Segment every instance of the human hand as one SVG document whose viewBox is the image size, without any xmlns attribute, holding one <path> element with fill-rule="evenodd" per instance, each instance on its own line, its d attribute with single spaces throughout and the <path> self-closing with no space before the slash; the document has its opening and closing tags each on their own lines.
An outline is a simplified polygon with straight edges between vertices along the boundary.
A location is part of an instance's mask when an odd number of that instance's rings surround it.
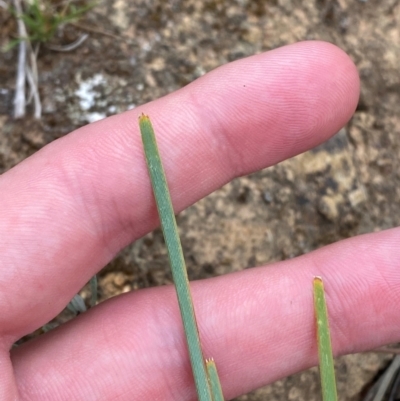
<svg viewBox="0 0 400 401">
<path fill-rule="evenodd" d="M 59 313 L 79 289 L 123 247 L 156 227 L 158 219 L 142 149 L 137 117 L 143 112 L 151 116 L 155 129 L 176 212 L 181 210 L 234 178 L 273 164 L 320 144 L 339 130 L 350 118 L 356 107 L 359 91 L 358 75 L 352 62 L 342 51 L 327 43 L 305 41 L 223 66 L 173 94 L 133 110 L 84 127 L 46 147 L 1 177 L 0 219 L 2 271 L 0 279 L 0 399 L 9 401 L 116 400 L 194 400 L 196 396 L 174 289 L 165 287 L 137 291 L 106 301 L 61 327 L 19 347 L 9 354 L 10 347 L 17 339 L 43 325 Z M 225 396 L 231 398 L 317 363 L 311 286 L 313 275 L 323 275 L 326 285 L 335 354 L 359 351 L 399 340 L 400 319 L 398 315 L 400 277 L 397 228 L 344 241 L 292 260 L 191 284 L 205 355 L 215 357 Z"/>
</svg>

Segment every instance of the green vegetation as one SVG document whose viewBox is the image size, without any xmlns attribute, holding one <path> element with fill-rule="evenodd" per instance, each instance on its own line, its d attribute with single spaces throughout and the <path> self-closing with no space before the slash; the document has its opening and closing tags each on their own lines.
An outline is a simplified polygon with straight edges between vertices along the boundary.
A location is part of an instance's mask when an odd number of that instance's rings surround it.
<svg viewBox="0 0 400 401">
<path fill-rule="evenodd" d="M 84 15 L 89 10 L 94 7 L 95 3 L 83 1 L 78 2 L 73 0 L 69 1 L 39 0 L 34 0 L 30 1 L 26 0 L 22 4 L 22 9 L 20 13 L 14 9 L 10 9 L 17 19 L 21 19 L 25 25 L 27 33 L 27 37 L 19 37 L 9 43 L 8 49 L 14 46 L 24 39 L 32 43 L 46 43 L 52 40 L 60 27 L 68 23 L 76 21 Z"/>
<path fill-rule="evenodd" d="M 215 363 L 212 359 L 205 360 L 202 351 L 186 268 L 167 182 L 157 145 L 153 128 L 149 117 L 143 115 L 139 118 L 139 122 L 146 161 L 155 198 L 171 266 L 173 278 L 176 290 L 188 347 L 193 373 L 198 395 L 199 401 L 223 401 L 223 395 Z M 337 401 L 337 396 L 334 367 L 331 344 L 326 303 L 323 283 L 321 278 L 317 277 L 314 280 L 314 306 L 316 318 L 318 347 L 323 398 L 324 401 Z"/>
<path fill-rule="evenodd" d="M 320 277 L 315 277 L 313 282 L 314 292 L 314 304 L 316 319 L 318 347 L 321 382 L 323 401 L 337 401 L 337 395 L 334 365 L 331 342 L 327 309 L 323 282 Z"/>
<path fill-rule="evenodd" d="M 166 179 L 156 142 L 154 131 L 150 119 L 143 114 L 139 120 L 140 127 L 145 154 L 147 164 L 163 232 L 166 244 L 183 323 L 195 382 L 199 401 L 223 401 L 222 393 L 214 361 L 210 360 L 206 361 L 203 355 L 189 284 L 186 267 L 183 255 L 172 204 Z"/>
</svg>

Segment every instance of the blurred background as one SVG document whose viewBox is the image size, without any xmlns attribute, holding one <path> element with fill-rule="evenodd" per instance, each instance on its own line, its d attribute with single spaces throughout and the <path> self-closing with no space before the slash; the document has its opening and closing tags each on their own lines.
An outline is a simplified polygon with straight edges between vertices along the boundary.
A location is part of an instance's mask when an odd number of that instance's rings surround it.
<svg viewBox="0 0 400 401">
<path fill-rule="evenodd" d="M 190 278 L 197 279 L 210 277 L 298 256 L 341 239 L 399 225 L 400 181 L 399 155 L 400 138 L 400 0 L 332 0 L 295 1 L 283 0 L 259 1 L 188 0 L 154 1 L 102 0 L 95 4 L 87 2 L 0 0 L 0 35 L 3 51 L 0 55 L 0 172 L 4 172 L 48 143 L 83 125 L 132 108 L 176 90 L 222 64 L 281 46 L 303 40 L 326 40 L 344 49 L 358 66 L 362 84 L 359 105 L 350 123 L 328 142 L 313 150 L 266 170 L 235 180 L 180 214 L 178 220 Z M 172 283 L 161 232 L 156 230 L 124 250 L 99 275 L 99 300 L 132 290 Z M 341 400 L 361 400 L 379 373 L 392 358 L 391 354 L 371 352 L 337 359 L 338 393 Z M 28 49 L 28 62 L 37 92 L 19 118 L 15 119 L 16 76 L 18 67 L 19 29 L 14 10 L 19 1 L 28 28 L 34 16 L 51 23 L 43 29 L 34 26 L 30 32 L 32 50 Z M 241 397 L 236 400 L 320 400 L 318 372 L 314 368 Z M 66 312 L 55 319 L 53 325 L 70 318 Z M 86 287 L 80 294 L 85 300 L 91 295 Z M 59 21 L 50 18 L 59 14 Z"/>
</svg>

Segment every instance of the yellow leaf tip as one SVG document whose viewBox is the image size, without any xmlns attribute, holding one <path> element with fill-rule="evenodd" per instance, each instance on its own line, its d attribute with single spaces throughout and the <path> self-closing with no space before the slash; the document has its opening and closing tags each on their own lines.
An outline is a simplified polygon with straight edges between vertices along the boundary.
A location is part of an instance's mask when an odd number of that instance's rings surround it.
<svg viewBox="0 0 400 401">
<path fill-rule="evenodd" d="M 143 112 L 139 117 L 139 122 L 148 121 L 149 121 L 149 116 L 144 114 Z"/>
</svg>

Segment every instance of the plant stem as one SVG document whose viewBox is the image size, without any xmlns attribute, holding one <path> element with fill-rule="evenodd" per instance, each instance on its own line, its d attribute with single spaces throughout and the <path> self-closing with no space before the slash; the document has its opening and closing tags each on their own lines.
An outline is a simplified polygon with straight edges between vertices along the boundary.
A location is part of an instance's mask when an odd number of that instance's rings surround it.
<svg viewBox="0 0 400 401">
<path fill-rule="evenodd" d="M 337 395 L 333 356 L 332 351 L 327 309 L 325 298 L 323 280 L 319 277 L 315 277 L 313 282 L 314 294 L 314 306 L 316 318 L 318 343 L 318 347 L 322 393 L 323 401 L 337 401 Z"/>
<path fill-rule="evenodd" d="M 189 284 L 185 263 L 180 242 L 175 218 L 170 196 L 164 171 L 162 165 L 155 138 L 154 131 L 149 118 L 143 114 L 139 119 L 139 123 L 149 172 L 159 215 L 168 253 L 180 309 L 187 341 L 190 358 L 199 401 L 213 401 L 209 381 L 207 370 L 202 351 Z"/>
<path fill-rule="evenodd" d="M 206 360 L 206 364 L 208 376 L 209 377 L 211 392 L 212 390 L 213 401 L 224 401 L 222 390 L 217 370 L 215 363 L 213 359 L 208 359 L 210 360 Z"/>
<path fill-rule="evenodd" d="M 26 103 L 25 92 L 26 72 L 25 68 L 26 64 L 27 50 L 27 44 L 25 40 L 26 39 L 22 39 L 19 44 L 18 59 L 17 70 L 16 87 L 14 101 L 14 118 L 20 118 L 25 116 L 25 107 Z M 17 19 L 18 33 L 20 38 L 26 38 L 27 36 L 27 31 L 24 23 L 21 17 L 22 13 L 22 6 L 20 0 L 14 0 L 14 6 L 18 17 Z"/>
</svg>

